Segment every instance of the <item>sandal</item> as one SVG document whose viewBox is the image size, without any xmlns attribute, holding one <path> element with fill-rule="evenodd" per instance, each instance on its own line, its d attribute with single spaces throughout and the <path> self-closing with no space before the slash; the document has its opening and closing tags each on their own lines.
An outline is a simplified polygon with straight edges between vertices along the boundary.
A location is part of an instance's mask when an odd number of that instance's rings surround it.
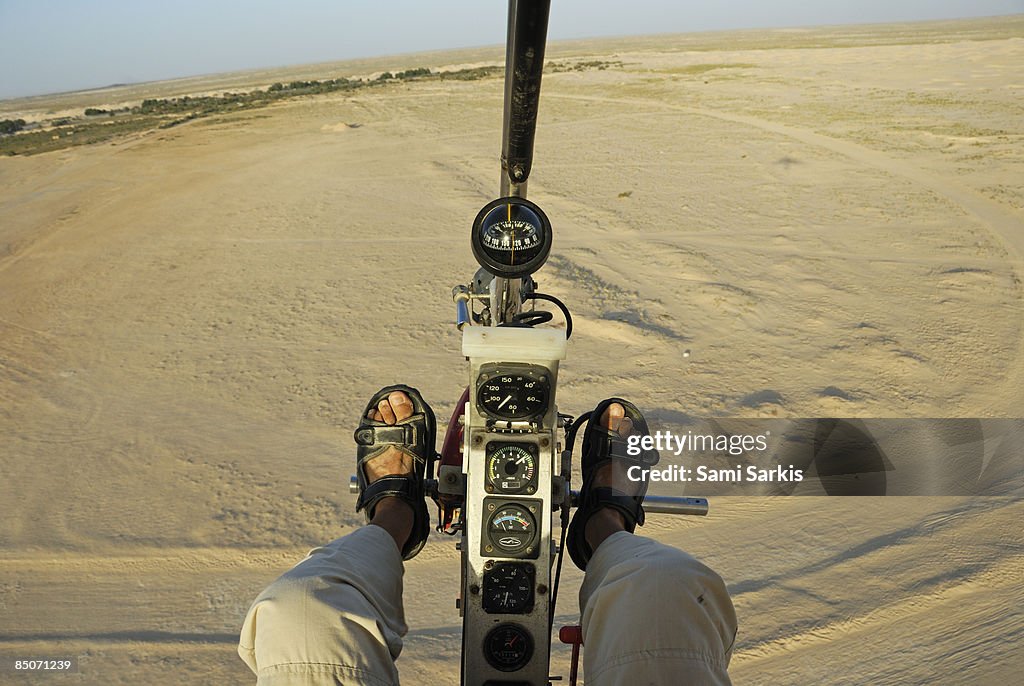
<svg viewBox="0 0 1024 686">
<path fill-rule="evenodd" d="M 634 404 L 620 398 L 610 398 L 603 401 L 591 412 L 584 436 L 581 467 L 583 486 L 579 494 L 579 503 L 569 526 L 567 534 L 567 545 L 571 558 L 578 568 L 585 571 L 593 552 L 585 537 L 586 524 L 591 516 L 603 507 L 610 507 L 621 513 L 625 521 L 626 531 L 633 533 L 638 525 L 643 526 L 645 519 L 642 503 L 648 487 L 647 480 L 634 482 L 639 491 L 632 496 L 610 486 L 594 487 L 593 482 L 599 469 L 613 460 L 648 468 L 658 463 L 660 454 L 655 450 L 640 450 L 638 455 L 629 455 L 627 438 L 605 428 L 600 422 L 602 415 L 611 404 L 618 403 L 625 409 L 624 417 L 632 421 L 633 429 L 631 435 L 649 436 L 648 426 L 642 414 Z M 634 446 L 631 451 L 636 452 L 640 446 Z"/>
<path fill-rule="evenodd" d="M 357 475 L 359 491 L 356 511 L 364 510 L 367 523 L 372 519 L 376 506 L 384 497 L 397 497 L 411 505 L 415 516 L 412 531 L 401 552 L 404 560 L 409 560 L 423 548 L 429 534 L 430 521 L 425 498 L 424 480 L 427 461 L 435 458 L 436 421 L 432 410 L 415 388 L 399 384 L 383 388 L 373 396 L 362 413 L 359 426 L 354 433 L 357 449 Z M 384 476 L 368 483 L 364 464 L 380 455 L 391 446 L 413 458 L 413 469 L 411 473 Z M 368 418 L 368 414 L 394 391 L 404 392 L 413 404 L 412 416 L 392 424 Z"/>
</svg>

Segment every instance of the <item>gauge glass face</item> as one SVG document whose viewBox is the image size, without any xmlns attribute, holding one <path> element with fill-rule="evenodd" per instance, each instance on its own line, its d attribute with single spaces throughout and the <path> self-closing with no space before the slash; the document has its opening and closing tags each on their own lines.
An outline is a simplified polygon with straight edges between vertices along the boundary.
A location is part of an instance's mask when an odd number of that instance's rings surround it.
<svg viewBox="0 0 1024 686">
<path fill-rule="evenodd" d="M 515 554 L 524 551 L 533 541 L 536 531 L 536 524 L 532 515 L 519 505 L 507 505 L 500 508 L 491 516 L 488 526 L 491 541 L 496 548 L 508 554 Z"/>
<path fill-rule="evenodd" d="M 522 668 L 529 662 L 533 652 L 533 642 L 531 636 L 524 628 L 514 624 L 502 624 L 491 630 L 485 638 L 484 652 L 487 660 L 492 666 L 501 671 L 514 671 Z"/>
<path fill-rule="evenodd" d="M 552 241 L 550 224 L 540 208 L 532 203 L 521 198 L 502 198 L 488 204 L 478 215 L 474 224 L 473 243 L 474 253 L 480 263 L 495 275 L 507 278 L 520 278 L 536 271 L 546 260 Z"/>
<path fill-rule="evenodd" d="M 533 607 L 534 602 L 533 591 L 533 567 L 528 563 L 499 563 L 491 570 L 485 573 L 483 585 L 483 595 L 482 602 L 484 610 L 489 613 L 508 614 L 528 613 Z"/>
<path fill-rule="evenodd" d="M 524 262 L 535 255 L 536 250 L 540 245 L 541 236 L 537 227 L 528 221 L 520 220 L 500 221 L 485 225 L 483 240 L 484 247 L 492 251 L 501 251 L 509 253 L 501 256 L 502 261 L 506 261 L 511 265 L 516 264 L 516 252 L 519 251 L 520 262 Z M 500 213 L 500 208 L 493 211 Z"/>
<path fill-rule="evenodd" d="M 524 264 L 536 257 L 543 243 L 545 229 L 538 214 L 525 205 L 507 202 L 491 209 L 482 222 L 482 242 L 485 249 L 492 258 L 504 265 L 511 267 Z"/>
<path fill-rule="evenodd" d="M 533 490 L 532 486 L 536 472 L 536 459 L 529 447 L 511 444 L 508 444 L 489 450 L 487 458 L 487 482 L 494 488 L 495 492 L 512 493 L 518 493 L 528 489 Z"/>
<path fill-rule="evenodd" d="M 545 380 L 522 374 L 496 374 L 480 385 L 478 398 L 482 407 L 488 414 L 501 419 L 515 420 L 539 416 L 546 412 L 548 401 L 548 387 Z"/>
</svg>

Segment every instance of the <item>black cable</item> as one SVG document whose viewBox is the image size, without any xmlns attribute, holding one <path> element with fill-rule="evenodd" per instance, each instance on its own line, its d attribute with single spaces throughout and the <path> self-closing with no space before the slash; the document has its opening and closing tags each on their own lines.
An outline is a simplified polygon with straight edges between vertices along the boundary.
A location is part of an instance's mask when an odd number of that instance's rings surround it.
<svg viewBox="0 0 1024 686">
<path fill-rule="evenodd" d="M 553 296 L 547 294 L 534 292 L 522 295 L 524 300 L 542 300 L 553 303 L 559 308 L 562 313 L 566 323 L 566 337 L 567 341 L 572 336 L 573 324 L 571 315 L 568 309 L 561 300 Z"/>
<path fill-rule="evenodd" d="M 545 311 L 530 311 L 528 312 L 520 312 L 513 316 L 512 326 L 524 327 L 531 328 L 537 325 L 551 321 L 553 317 L 552 313 Z"/>
<path fill-rule="evenodd" d="M 559 550 L 555 578 L 552 588 L 551 603 L 549 617 L 549 635 L 553 628 L 553 622 L 555 614 L 564 550 L 567 538 L 568 521 L 568 512 L 569 508 L 565 507 L 562 511 L 561 522 L 561 530 Z M 571 499 L 567 480 L 565 497 Z"/>
<path fill-rule="evenodd" d="M 568 512 L 571 506 L 570 474 L 563 474 L 565 481 L 565 491 L 564 496 L 568 501 L 566 506 L 562 508 L 561 521 L 562 528 L 555 577 L 552 589 L 549 617 L 549 633 L 552 632 L 561 573 L 568 528 Z M 571 423 L 566 433 L 566 449 L 570 454 L 570 471 L 571 469 L 571 455 L 574 449 L 574 444 L 579 427 L 591 417 L 593 411 L 588 411 Z"/>
<path fill-rule="evenodd" d="M 499 326 L 519 328 L 530 328 L 550 321 L 554 318 L 550 312 L 539 310 L 533 310 L 525 312 L 520 312 L 514 315 L 511 321 L 503 323 Z M 527 293 L 522 296 L 523 300 L 543 300 L 555 304 L 562 313 L 566 323 L 566 340 L 571 337 L 573 329 L 572 317 L 567 307 L 556 297 L 542 293 Z"/>
</svg>

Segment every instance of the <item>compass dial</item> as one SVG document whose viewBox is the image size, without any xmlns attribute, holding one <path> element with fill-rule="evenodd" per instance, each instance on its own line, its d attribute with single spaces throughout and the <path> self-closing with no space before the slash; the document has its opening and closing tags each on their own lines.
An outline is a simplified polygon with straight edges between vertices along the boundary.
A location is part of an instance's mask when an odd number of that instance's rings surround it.
<svg viewBox="0 0 1024 686">
<path fill-rule="evenodd" d="M 496 276 L 510 279 L 526 277 L 539 269 L 547 259 L 552 243 L 551 225 L 544 212 L 535 204 L 522 198 L 506 197 L 488 203 L 478 214 L 474 222 L 471 238 L 473 253 L 477 260 L 487 271 Z"/>
</svg>

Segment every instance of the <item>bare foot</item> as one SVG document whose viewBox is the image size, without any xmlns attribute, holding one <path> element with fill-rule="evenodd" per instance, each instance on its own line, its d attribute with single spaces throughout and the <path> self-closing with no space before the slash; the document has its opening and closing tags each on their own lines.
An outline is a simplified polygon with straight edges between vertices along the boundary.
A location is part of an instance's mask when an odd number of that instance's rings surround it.
<svg viewBox="0 0 1024 686">
<path fill-rule="evenodd" d="M 394 539 L 401 552 L 411 532 L 414 520 L 412 505 L 396 497 L 385 497 L 377 503 L 370 524 L 384 528 Z M 363 464 L 368 484 L 385 476 L 392 475 L 405 475 L 413 472 L 413 458 L 395 447 L 389 447 L 379 456 Z M 372 409 L 366 414 L 369 419 L 392 425 L 411 416 L 414 411 L 413 403 L 403 391 L 392 391 L 387 398 L 380 401 L 376 409 Z"/>
<path fill-rule="evenodd" d="M 619 511 L 613 508 L 603 507 L 592 514 L 586 523 L 585 537 L 592 550 L 596 550 L 599 545 L 612 534 L 625 530 L 625 519 Z M 626 473 L 629 465 L 620 460 L 614 460 L 599 468 L 594 477 L 593 487 L 611 487 L 628 495 L 637 494 L 643 486 L 629 480 Z M 611 403 L 600 418 L 601 425 L 624 438 L 630 435 L 633 430 L 632 420 L 626 416 L 623 406 L 618 403 Z"/>
</svg>

